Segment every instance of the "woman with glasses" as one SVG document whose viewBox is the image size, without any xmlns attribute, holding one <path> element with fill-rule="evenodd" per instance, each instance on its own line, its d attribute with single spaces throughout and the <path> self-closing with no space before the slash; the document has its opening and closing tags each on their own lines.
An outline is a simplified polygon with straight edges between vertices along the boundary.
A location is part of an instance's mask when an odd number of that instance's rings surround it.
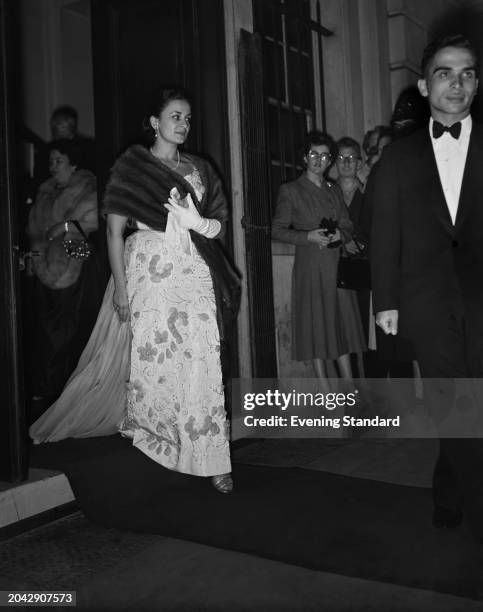
<svg viewBox="0 0 483 612">
<path fill-rule="evenodd" d="M 335 163 L 337 174 L 337 183 L 341 191 L 345 203 L 349 211 L 349 215 L 353 225 L 352 239 L 344 245 L 345 254 L 359 256 L 365 258 L 368 244 L 368 237 L 363 229 L 366 225 L 363 218 L 364 214 L 364 185 L 357 176 L 362 166 L 361 148 L 357 141 L 349 137 L 339 139 L 336 146 L 337 152 Z M 366 340 L 368 340 L 369 332 L 370 303 L 370 291 L 368 287 L 357 291 L 356 295 L 365 333 Z"/>
<path fill-rule="evenodd" d="M 277 205 L 272 224 L 272 239 L 296 245 L 292 287 L 292 359 L 300 361 L 312 361 L 316 376 L 325 381 L 328 377 L 328 364 L 336 360 L 341 378 L 352 380 L 350 354 L 365 351 L 365 340 L 354 292 L 337 289 L 337 273 L 340 245 L 351 240 L 353 227 L 349 214 L 338 187 L 323 178 L 331 165 L 335 145 L 331 137 L 319 131 L 312 131 L 306 138 L 302 159 L 304 171 L 299 178 L 280 187 Z"/>
<path fill-rule="evenodd" d="M 362 251 L 366 247 L 367 240 L 360 226 L 360 220 L 363 210 L 363 192 L 364 186 L 358 177 L 358 172 L 362 166 L 361 151 L 360 147 L 357 141 L 349 137 L 343 137 L 337 143 L 336 147 L 337 153 L 335 159 L 335 164 L 337 172 L 337 183 L 341 190 L 345 203 L 348 208 L 350 218 L 353 224 L 353 237 L 357 242 L 357 246 L 354 241 L 348 242 L 345 246 L 350 253 L 355 254 L 359 252 L 359 247 Z"/>
</svg>

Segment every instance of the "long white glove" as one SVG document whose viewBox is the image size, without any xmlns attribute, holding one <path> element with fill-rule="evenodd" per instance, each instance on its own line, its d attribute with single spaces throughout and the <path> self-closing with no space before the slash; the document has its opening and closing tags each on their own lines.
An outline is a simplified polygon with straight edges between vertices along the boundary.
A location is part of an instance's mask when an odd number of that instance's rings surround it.
<svg viewBox="0 0 483 612">
<path fill-rule="evenodd" d="M 215 219 L 206 219 L 201 216 L 194 205 L 190 193 L 182 200 L 177 189 L 173 188 L 168 199 L 168 203 L 163 205 L 173 214 L 180 228 L 188 230 L 191 229 L 209 238 L 214 238 L 219 232 L 221 228 L 221 223 Z"/>
</svg>

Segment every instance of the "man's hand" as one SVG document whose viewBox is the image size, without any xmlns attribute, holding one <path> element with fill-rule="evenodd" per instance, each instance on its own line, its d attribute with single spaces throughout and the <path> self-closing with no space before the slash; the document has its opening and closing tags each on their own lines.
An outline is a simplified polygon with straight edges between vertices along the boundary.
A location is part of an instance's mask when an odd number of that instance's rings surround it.
<svg viewBox="0 0 483 612">
<path fill-rule="evenodd" d="M 352 255 L 356 255 L 360 253 L 363 249 L 363 245 L 360 245 L 356 244 L 355 240 L 351 240 L 344 245 L 347 252 Z"/>
<path fill-rule="evenodd" d="M 386 335 L 390 334 L 392 335 L 396 335 L 398 331 L 398 310 L 388 310 L 386 311 L 381 311 L 376 314 L 376 323 L 383 331 Z"/>
</svg>

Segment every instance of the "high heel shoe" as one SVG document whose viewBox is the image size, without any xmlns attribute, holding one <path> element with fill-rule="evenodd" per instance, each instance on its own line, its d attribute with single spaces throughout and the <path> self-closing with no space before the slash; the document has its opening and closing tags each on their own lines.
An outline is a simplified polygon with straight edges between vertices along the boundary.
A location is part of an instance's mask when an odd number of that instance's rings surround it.
<svg viewBox="0 0 483 612">
<path fill-rule="evenodd" d="M 219 492 L 225 494 L 231 494 L 234 488 L 233 481 L 231 474 L 223 474 L 221 475 L 217 475 L 212 477 L 212 483 L 215 489 Z"/>
</svg>

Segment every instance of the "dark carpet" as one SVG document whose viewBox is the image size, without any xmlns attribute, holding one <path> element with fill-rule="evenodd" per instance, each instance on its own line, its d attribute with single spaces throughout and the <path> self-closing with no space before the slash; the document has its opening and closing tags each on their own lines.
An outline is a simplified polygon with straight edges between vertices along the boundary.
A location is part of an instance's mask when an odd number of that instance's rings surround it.
<svg viewBox="0 0 483 612">
<path fill-rule="evenodd" d="M 105 526 L 159 534 L 250 554 L 312 569 L 447 593 L 477 599 L 481 597 L 483 568 L 480 550 L 459 530 L 434 530 L 430 524 L 431 506 L 430 491 L 423 489 L 396 485 L 297 468 L 271 468 L 240 464 L 234 466 L 236 493 L 227 497 L 216 492 L 207 479 L 171 472 L 161 467 L 120 437 L 114 437 L 66 441 L 34 447 L 32 451 L 32 466 L 60 469 L 65 472 L 85 515 L 91 520 Z"/>
</svg>

